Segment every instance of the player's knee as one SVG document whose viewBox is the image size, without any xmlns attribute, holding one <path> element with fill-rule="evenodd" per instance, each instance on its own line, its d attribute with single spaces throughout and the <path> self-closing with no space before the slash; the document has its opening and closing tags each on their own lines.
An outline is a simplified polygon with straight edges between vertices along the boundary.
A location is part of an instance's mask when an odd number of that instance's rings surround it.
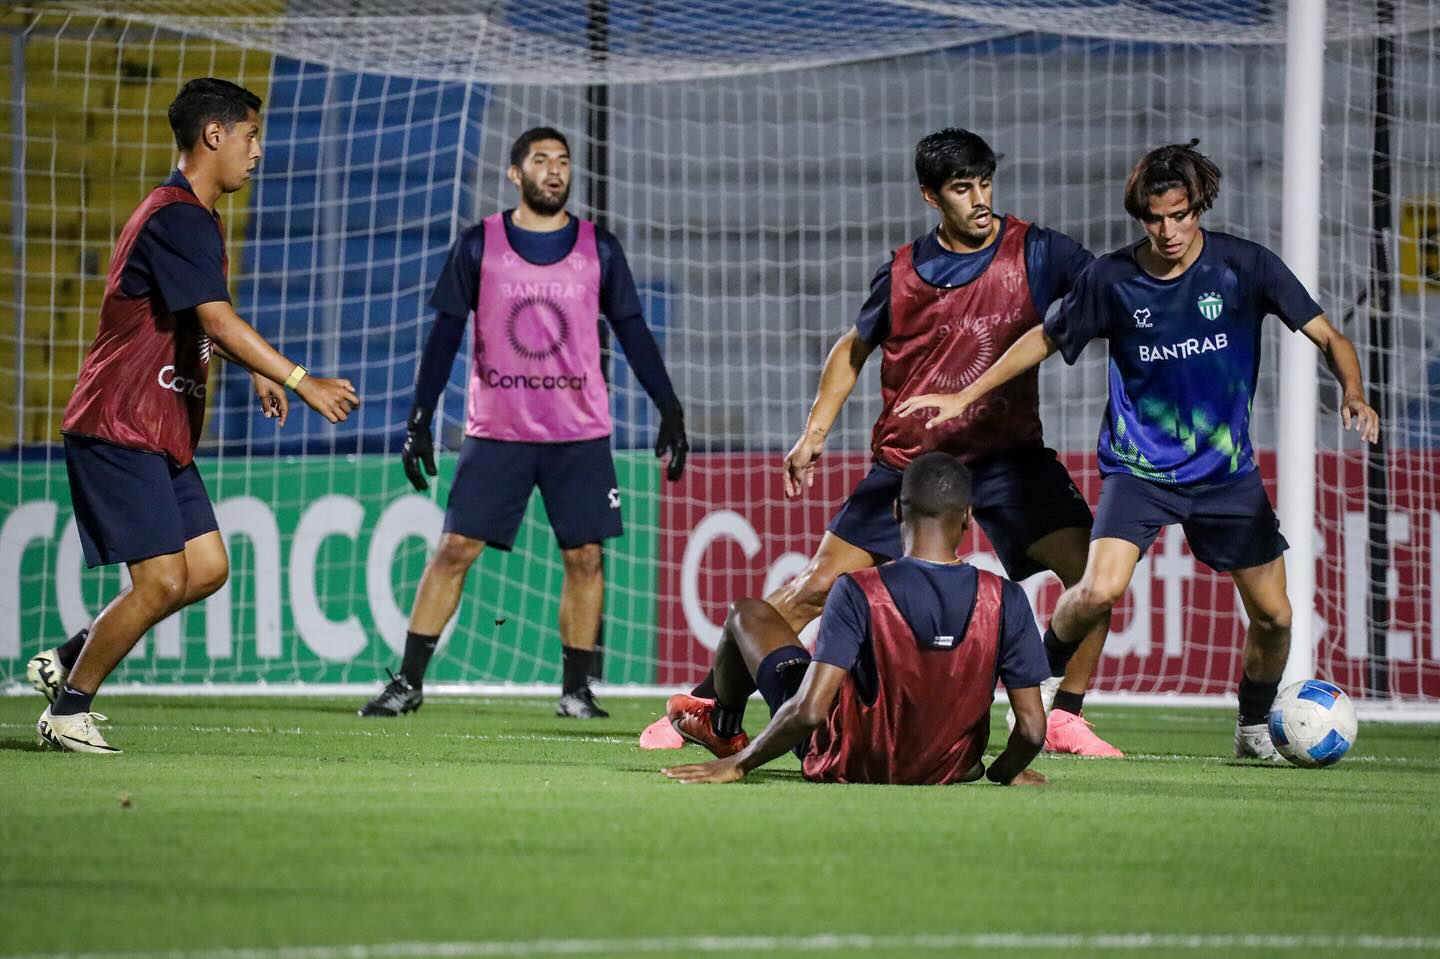
<svg viewBox="0 0 1440 959">
<path fill-rule="evenodd" d="M 196 600 L 206 598 L 220 589 L 228 580 L 230 570 L 228 558 L 222 556 L 216 561 L 202 568 L 197 568 L 193 565 L 187 568 L 187 591 Z"/>
<path fill-rule="evenodd" d="M 1290 630 L 1292 619 L 1292 610 L 1287 600 L 1283 600 L 1270 608 L 1258 609 L 1251 619 L 1252 625 L 1261 632 L 1267 634 L 1285 634 Z"/>
<path fill-rule="evenodd" d="M 603 567 L 601 546 L 595 543 L 561 551 L 565 573 L 569 577 L 593 578 L 601 576 Z"/>
<path fill-rule="evenodd" d="M 162 616 L 175 611 L 183 605 L 188 587 L 188 569 L 182 559 L 177 563 L 171 563 L 159 568 L 150 569 L 140 576 L 135 577 L 132 588 L 153 612 Z"/>
<path fill-rule="evenodd" d="M 752 598 L 744 598 L 733 601 L 730 605 L 725 623 L 726 632 L 732 632 L 752 628 L 763 621 L 775 618 L 777 614 L 772 606 L 763 600 Z"/>
<path fill-rule="evenodd" d="M 438 548 L 432 560 L 432 565 L 440 572 L 452 575 L 461 575 L 465 574 L 483 549 L 483 542 L 447 533 L 442 538 Z"/>
<path fill-rule="evenodd" d="M 811 610 L 823 609 L 827 597 L 839 576 L 839 572 L 824 566 L 812 564 L 802 571 L 792 583 L 792 588 L 788 591 L 794 606 L 800 609 Z"/>
<path fill-rule="evenodd" d="M 1084 605 L 1102 614 L 1111 610 L 1121 601 L 1128 586 L 1126 582 L 1111 578 L 1087 578 L 1082 580 L 1078 588 Z"/>
</svg>

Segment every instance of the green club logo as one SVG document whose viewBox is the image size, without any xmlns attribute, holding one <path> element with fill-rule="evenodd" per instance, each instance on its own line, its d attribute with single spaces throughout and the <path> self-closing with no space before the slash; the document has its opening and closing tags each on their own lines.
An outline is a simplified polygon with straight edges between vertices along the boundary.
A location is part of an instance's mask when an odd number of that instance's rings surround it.
<svg viewBox="0 0 1440 959">
<path fill-rule="evenodd" d="M 1197 304 L 1200 312 L 1207 320 L 1214 321 L 1220 316 L 1223 310 L 1224 303 L 1221 295 L 1215 292 L 1207 292 L 1200 297 Z"/>
</svg>

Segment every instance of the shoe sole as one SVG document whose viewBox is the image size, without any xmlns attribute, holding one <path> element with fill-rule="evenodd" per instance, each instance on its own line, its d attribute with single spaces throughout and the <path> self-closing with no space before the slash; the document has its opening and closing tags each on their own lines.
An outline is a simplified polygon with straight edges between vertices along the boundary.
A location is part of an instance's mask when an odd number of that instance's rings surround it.
<svg viewBox="0 0 1440 959">
<path fill-rule="evenodd" d="M 27 679 L 34 690 L 46 697 L 48 702 L 53 706 L 58 697 L 60 688 L 64 677 L 52 684 L 43 679 L 43 671 L 48 669 L 54 674 L 54 662 L 47 659 L 43 665 L 36 666 L 36 661 L 39 657 L 30 659 L 26 669 Z"/>
<path fill-rule="evenodd" d="M 423 705 L 423 701 L 403 708 L 398 712 L 385 712 L 377 711 L 368 713 L 365 711 L 369 704 L 357 711 L 357 716 L 364 718 L 396 718 L 408 714 L 418 712 Z"/>
<path fill-rule="evenodd" d="M 709 752 L 717 758 L 727 758 L 739 752 L 741 750 L 736 750 L 729 753 L 722 754 L 715 751 L 711 744 L 687 734 L 684 730 L 679 727 L 676 720 L 671 719 L 671 724 L 673 730 L 684 740 L 689 743 L 700 747 Z"/>
</svg>

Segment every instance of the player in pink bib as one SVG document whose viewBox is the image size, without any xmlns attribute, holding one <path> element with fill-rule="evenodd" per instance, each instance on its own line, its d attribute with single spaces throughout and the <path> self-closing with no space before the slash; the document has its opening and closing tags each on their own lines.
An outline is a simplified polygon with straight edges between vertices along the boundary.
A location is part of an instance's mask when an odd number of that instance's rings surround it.
<svg viewBox="0 0 1440 959">
<path fill-rule="evenodd" d="M 398 716 L 421 707 L 423 677 L 444 628 L 456 611 L 468 570 L 484 548 L 511 549 L 533 490 L 538 486 L 564 562 L 559 618 L 563 661 L 562 693 L 556 714 L 578 718 L 605 717 L 591 693 L 604 590 L 601 541 L 621 535 L 621 498 L 610 448 L 611 421 L 608 391 L 602 370 L 599 319 L 603 313 L 636 376 L 662 414 L 655 454 L 669 456 L 667 478 L 679 480 L 688 448 L 681 409 L 653 336 L 644 322 L 635 285 L 617 239 L 606 230 L 566 213 L 571 175 L 568 145 L 561 132 L 544 127 L 529 130 L 515 141 L 507 176 L 521 194 L 516 209 L 490 215 L 457 238 L 430 300 L 438 315 L 422 355 L 402 459 L 407 475 L 418 490 L 429 488 L 424 473 L 435 476 L 431 420 L 471 314 L 473 360 L 467 385 L 466 434 L 449 497 L 443 538 L 423 577 L 414 604 L 400 673 L 359 712 L 363 716 Z"/>
</svg>

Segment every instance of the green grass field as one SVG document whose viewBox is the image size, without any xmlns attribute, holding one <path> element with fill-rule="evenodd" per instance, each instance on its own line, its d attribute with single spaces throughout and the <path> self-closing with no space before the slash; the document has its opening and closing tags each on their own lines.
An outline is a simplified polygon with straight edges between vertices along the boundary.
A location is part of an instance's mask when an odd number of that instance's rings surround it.
<svg viewBox="0 0 1440 959">
<path fill-rule="evenodd" d="M 659 765 L 703 753 L 642 753 L 633 741 L 660 703 L 609 698 L 612 720 L 586 724 L 556 719 L 543 699 L 433 698 L 418 715 L 394 721 L 359 721 L 352 700 L 101 697 L 121 757 L 89 757 L 39 752 L 32 734 L 42 699 L 0 697 L 0 958 L 88 953 L 228 959 L 375 959 L 428 956 L 835 955 L 1164 955 L 1440 955 L 1440 728 L 1363 723 L 1357 748 L 1338 767 L 1320 772 L 1239 765 L 1227 759 L 1234 719 L 1222 710 L 1092 708 L 1097 727 L 1133 757 L 1116 762 L 1041 757 L 1049 789 L 820 787 L 803 782 L 792 759 L 732 786 L 680 786 L 657 775 Z M 754 703 L 748 724 L 754 733 L 766 711 Z"/>
</svg>

